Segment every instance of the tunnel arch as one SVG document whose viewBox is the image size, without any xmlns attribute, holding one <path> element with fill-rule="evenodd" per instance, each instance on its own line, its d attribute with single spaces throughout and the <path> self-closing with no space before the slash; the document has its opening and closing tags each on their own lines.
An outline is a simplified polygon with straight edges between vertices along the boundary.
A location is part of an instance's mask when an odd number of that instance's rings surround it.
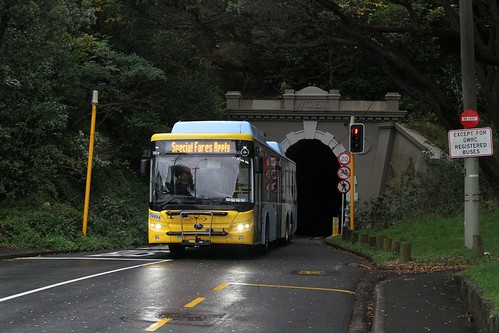
<svg viewBox="0 0 499 333">
<path fill-rule="evenodd" d="M 297 163 L 298 211 L 298 227 L 296 233 L 300 235 L 325 237 L 332 234 L 332 217 L 341 215 L 341 196 L 336 189 L 336 185 L 339 179 L 336 172 L 339 166 L 336 156 L 345 150 L 344 146 L 336 141 L 332 134 L 315 130 L 316 122 L 312 122 L 311 126 L 305 126 L 303 131 L 289 133 L 281 144 L 285 151 L 285 155 Z"/>
</svg>

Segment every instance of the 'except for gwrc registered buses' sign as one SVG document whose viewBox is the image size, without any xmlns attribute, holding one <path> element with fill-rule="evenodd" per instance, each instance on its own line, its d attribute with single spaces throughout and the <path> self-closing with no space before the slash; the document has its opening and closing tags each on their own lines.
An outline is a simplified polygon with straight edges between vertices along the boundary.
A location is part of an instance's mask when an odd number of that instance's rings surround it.
<svg viewBox="0 0 499 333">
<path fill-rule="evenodd" d="M 451 130 L 448 132 L 449 150 L 449 154 L 451 158 L 461 158 L 470 157 L 489 156 L 493 154 L 492 132 L 491 128 L 470 128 L 472 129 Z"/>
</svg>

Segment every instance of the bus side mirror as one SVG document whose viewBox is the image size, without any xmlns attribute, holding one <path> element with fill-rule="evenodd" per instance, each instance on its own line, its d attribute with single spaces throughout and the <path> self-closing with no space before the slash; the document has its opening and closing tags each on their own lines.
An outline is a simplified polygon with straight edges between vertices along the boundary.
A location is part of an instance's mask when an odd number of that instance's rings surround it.
<svg viewBox="0 0 499 333">
<path fill-rule="evenodd" d="M 142 177 L 148 176 L 149 172 L 150 164 L 150 159 L 146 158 L 142 158 L 140 164 L 140 176 L 144 176 Z"/>
<path fill-rule="evenodd" d="M 259 174 L 263 173 L 263 158 L 261 157 L 255 157 L 254 160 L 254 169 L 255 173 Z"/>
</svg>

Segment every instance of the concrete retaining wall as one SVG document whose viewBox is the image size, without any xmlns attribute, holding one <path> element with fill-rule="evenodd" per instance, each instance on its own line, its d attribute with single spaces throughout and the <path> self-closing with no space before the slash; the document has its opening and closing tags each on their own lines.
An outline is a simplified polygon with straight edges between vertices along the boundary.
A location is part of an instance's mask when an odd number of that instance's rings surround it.
<svg viewBox="0 0 499 333">
<path fill-rule="evenodd" d="M 468 308 L 470 309 L 471 315 L 481 333 L 499 333 L 499 314 L 494 314 L 494 306 L 493 302 L 485 298 L 482 293 L 473 283 L 469 278 L 456 274 L 455 276 L 459 289 L 461 299 L 466 302 Z"/>
</svg>

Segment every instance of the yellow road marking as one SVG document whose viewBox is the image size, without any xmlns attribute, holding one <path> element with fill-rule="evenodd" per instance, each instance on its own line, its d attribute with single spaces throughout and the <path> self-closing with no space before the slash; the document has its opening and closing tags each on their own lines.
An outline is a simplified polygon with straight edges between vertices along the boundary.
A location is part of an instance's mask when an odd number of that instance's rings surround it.
<svg viewBox="0 0 499 333">
<path fill-rule="evenodd" d="M 328 291 L 344 293 L 355 295 L 355 292 L 347 290 L 331 288 L 308 287 L 300 286 L 277 285 L 263 284 L 240 283 L 231 283 L 229 284 L 236 285 L 250 286 L 259 287 L 264 287 L 279 288 L 294 289 L 311 290 Z"/>
<path fill-rule="evenodd" d="M 183 307 L 190 308 L 191 308 L 195 306 L 201 302 L 205 300 L 205 298 L 203 297 L 199 297 L 197 298 L 189 303 L 188 303 Z"/>
<path fill-rule="evenodd" d="M 258 287 L 267 287 L 274 288 L 293 289 L 310 290 L 321 291 L 326 291 L 344 293 L 355 295 L 355 292 L 347 290 L 342 289 L 330 288 L 310 287 L 300 286 L 278 285 L 264 284 L 242 283 L 232 282 L 233 283 L 225 282 L 218 286 L 213 289 L 215 291 L 219 291 L 230 285 L 236 285 Z M 146 329 L 146 331 L 155 331 L 173 319 L 171 318 L 164 318 L 153 324 Z M 206 299 L 203 297 L 199 297 L 183 306 L 186 308 L 192 308 Z"/>
<path fill-rule="evenodd" d="M 155 331 L 159 328 L 161 327 L 168 322 L 172 320 L 172 318 L 165 318 L 160 320 L 146 328 L 146 331 L 150 331 L 154 332 Z"/>
<path fill-rule="evenodd" d="M 231 284 L 227 282 L 225 282 L 221 284 L 213 289 L 215 291 L 219 291 L 223 289 L 229 285 Z"/>
</svg>

